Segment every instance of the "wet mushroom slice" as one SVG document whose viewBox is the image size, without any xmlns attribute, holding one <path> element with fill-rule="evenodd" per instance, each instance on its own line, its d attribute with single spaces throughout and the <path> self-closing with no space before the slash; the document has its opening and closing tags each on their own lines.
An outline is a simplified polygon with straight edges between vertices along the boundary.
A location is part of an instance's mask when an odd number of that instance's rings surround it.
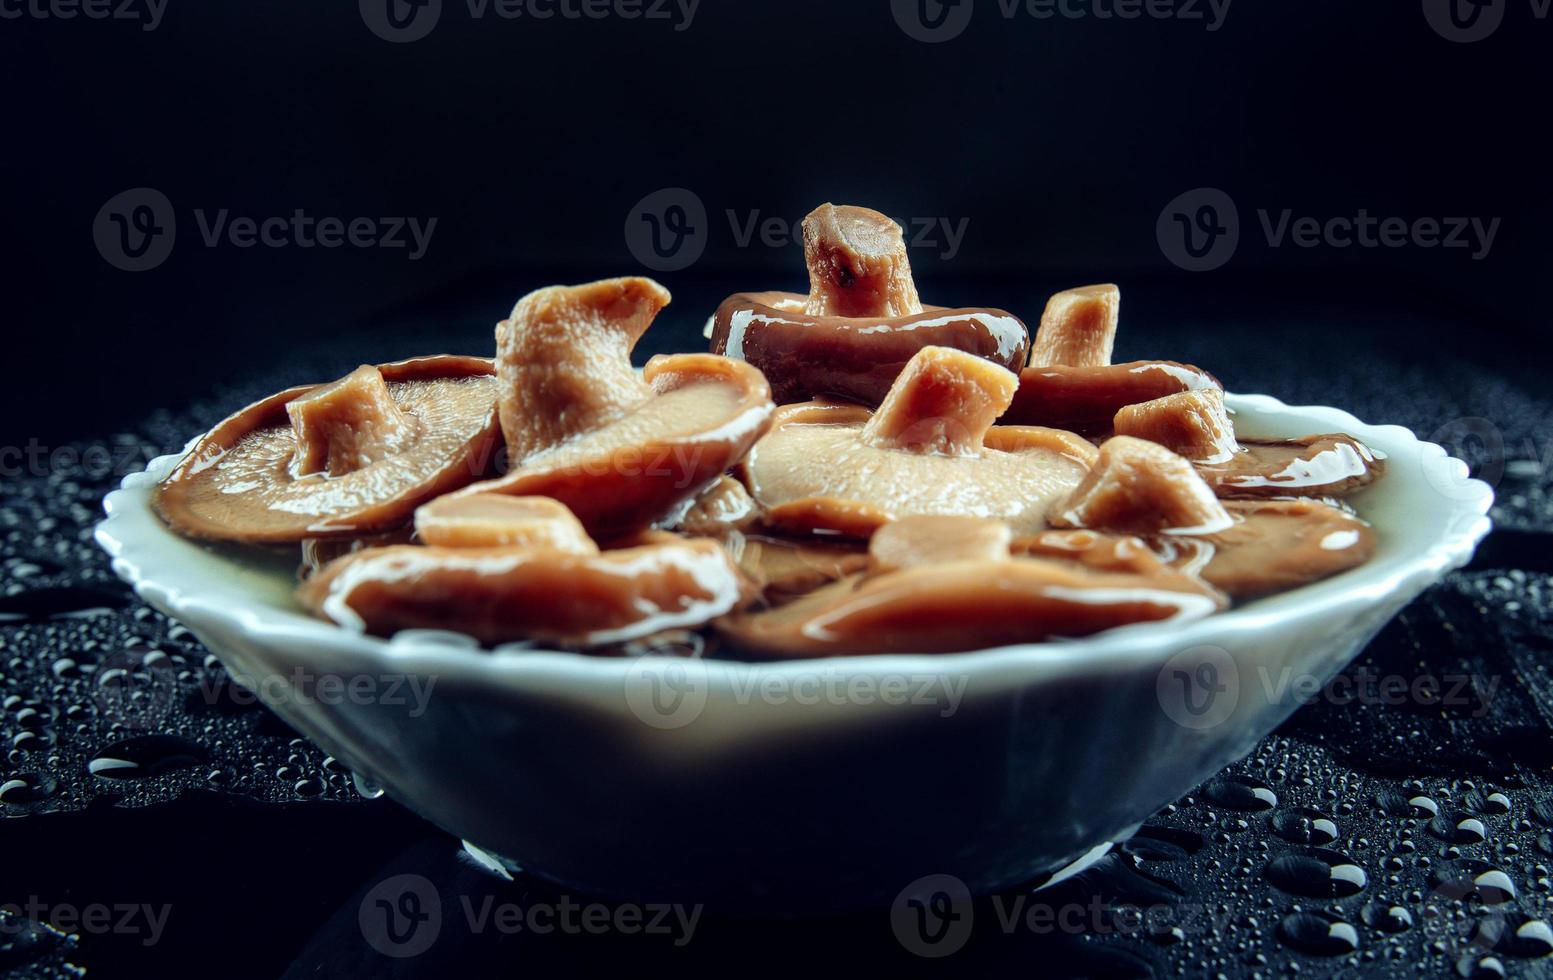
<svg viewBox="0 0 1553 980">
<path fill-rule="evenodd" d="M 1188 460 L 1158 444 L 1129 436 L 1115 436 L 1100 446 L 1096 462 L 1072 493 L 1054 506 L 1049 518 L 1053 527 L 1096 529 L 1142 535 L 1201 535 L 1230 528 L 1233 521 L 1224 506 Z"/>
<path fill-rule="evenodd" d="M 722 539 L 723 544 L 745 572 L 759 587 L 767 604 L 780 605 L 809 593 L 822 586 L 863 570 L 868 566 L 868 554 L 863 543 L 849 540 L 800 540 L 760 534 L 736 532 Z"/>
<path fill-rule="evenodd" d="M 1045 309 L 1032 346 L 1030 365 L 1035 368 L 1062 365 L 1076 367 L 1101 367 L 1110 365 L 1119 316 L 1120 296 L 1118 287 L 1112 283 L 1069 289 L 1051 296 Z"/>
<path fill-rule="evenodd" d="M 1014 540 L 1012 550 L 1016 554 L 1075 561 L 1103 570 L 1129 570 L 1146 573 L 1162 562 L 1197 577 L 1240 602 L 1306 585 L 1358 566 L 1372 558 L 1377 541 L 1368 523 L 1340 508 L 1309 499 L 1292 500 L 1228 500 L 1223 503 L 1235 523 L 1224 530 L 1201 536 L 1155 536 L 1148 543 L 1135 536 L 1088 530 L 1048 531 Z"/>
<path fill-rule="evenodd" d="M 548 508 L 529 498 L 503 504 L 470 496 L 452 504 L 437 501 L 438 513 L 421 522 L 457 545 L 406 545 L 364 550 L 335 560 L 300 586 L 297 598 L 308 611 L 346 627 L 386 637 L 405 629 L 449 630 L 472 636 L 487 645 L 527 641 L 582 648 L 621 643 L 669 630 L 696 627 L 743 604 L 752 593 L 751 585 L 719 543 L 706 539 L 673 539 L 605 552 L 579 531 L 578 520 L 558 504 Z M 519 540 L 518 544 L 473 544 L 479 540 Z"/>
<path fill-rule="evenodd" d="M 810 280 L 810 293 L 749 292 L 732 295 L 718 308 L 709 325 L 713 352 L 746 361 L 762 369 L 779 404 L 821 397 L 837 398 L 877 406 L 906 363 L 924 346 L 940 346 L 962 350 L 1015 371 L 1024 365 L 1028 351 L 1028 330 L 1021 320 L 1002 310 L 986 308 L 949 309 L 921 304 L 914 284 L 900 227 L 884 215 L 865 208 L 824 204 L 803 221 L 803 239 Z"/>
<path fill-rule="evenodd" d="M 1011 555 L 1008 528 L 1002 522 L 966 517 L 909 517 L 881 528 L 870 542 L 870 570 L 835 582 L 779 608 L 730 614 L 715 622 L 719 635 L 739 652 L 756 657 L 816 657 L 860 653 L 939 653 L 1085 636 L 1130 623 L 1188 620 L 1207 615 L 1222 607 L 1222 598 L 1193 577 L 1161 565 L 1150 574 L 1099 570 L 1072 562 Z"/>
<path fill-rule="evenodd" d="M 1223 390 L 1219 380 L 1196 366 L 1167 361 L 1138 361 L 1104 366 L 1051 365 L 1025 368 L 1020 374 L 1019 387 L 1000 424 L 1042 425 L 1071 431 L 1087 436 L 1102 436 L 1110 434 L 1114 418 L 1123 407 L 1177 393 L 1207 389 Z"/>
<path fill-rule="evenodd" d="M 1284 500 L 1225 501 L 1225 505 L 1235 520 L 1234 526 L 1199 539 L 1207 546 L 1206 560 L 1200 555 L 1191 560 L 1202 565 L 1198 575 L 1237 600 L 1246 600 L 1302 586 L 1364 564 L 1373 556 L 1377 544 L 1374 532 L 1367 523 L 1351 513 L 1312 499 Z"/>
<path fill-rule="evenodd" d="M 861 407 L 819 402 L 781 408 L 770 434 L 758 442 L 738 471 L 763 511 L 766 524 L 789 534 L 868 537 L 882 524 L 908 515 L 953 514 L 1004 519 L 1020 533 L 1043 526 L 1047 507 L 1079 486 L 1097 453 L 1092 445 L 1072 434 L 1043 428 L 993 427 L 990 423 L 1005 408 L 1017 380 L 1011 372 L 972 355 L 947 348 L 928 347 L 916 354 L 874 414 Z"/>
<path fill-rule="evenodd" d="M 1355 492 L 1380 477 L 1384 465 L 1379 455 L 1356 439 L 1343 435 L 1320 435 L 1285 441 L 1260 440 L 1239 442 L 1225 408 L 1222 392 L 1207 389 L 1180 393 L 1119 409 L 1114 420 L 1114 432 L 1155 441 L 1190 459 L 1215 493 L 1224 497 L 1263 496 L 1340 496 Z"/>
<path fill-rule="evenodd" d="M 742 483 L 730 476 L 722 476 L 695 498 L 687 503 L 684 512 L 668 522 L 667 526 L 674 531 L 693 536 L 721 537 L 728 534 L 748 529 L 758 521 L 759 509 Z"/>
<path fill-rule="evenodd" d="M 474 494 L 469 496 L 445 497 L 422 506 L 415 512 L 414 527 L 417 536 L 423 544 L 444 547 L 491 547 L 514 546 L 554 549 L 579 554 L 596 554 L 599 549 L 572 512 L 558 501 L 542 497 L 517 497 L 498 494 Z"/>
<path fill-rule="evenodd" d="M 751 365 L 706 353 L 652 357 L 639 378 L 630 366 L 630 352 L 657 312 L 670 300 L 667 291 L 647 278 L 624 278 L 568 287 L 548 287 L 524 297 L 497 330 L 503 428 L 508 443 L 509 473 L 463 492 L 550 497 L 565 503 L 595 538 L 614 537 L 658 523 L 737 463 L 770 423 L 773 407 L 764 378 Z"/>
<path fill-rule="evenodd" d="M 164 521 L 178 533 L 197 538 L 254 543 L 295 543 L 306 539 L 353 538 L 389 530 L 407 523 L 417 505 L 475 481 L 490 473 L 499 445 L 496 405 L 498 385 L 489 359 L 441 356 L 359 368 L 338 382 L 286 390 L 240 410 L 204 435 L 156 490 L 152 502 Z"/>
</svg>

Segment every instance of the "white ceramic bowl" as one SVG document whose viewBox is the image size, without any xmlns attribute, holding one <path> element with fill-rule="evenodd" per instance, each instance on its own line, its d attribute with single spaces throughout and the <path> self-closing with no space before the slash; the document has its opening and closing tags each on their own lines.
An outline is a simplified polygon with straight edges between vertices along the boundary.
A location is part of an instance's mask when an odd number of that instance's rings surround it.
<svg viewBox="0 0 1553 980">
<path fill-rule="evenodd" d="M 1492 492 L 1459 462 L 1400 427 L 1368 425 L 1332 407 L 1290 407 L 1266 396 L 1230 396 L 1242 436 L 1276 437 L 1340 431 L 1356 435 L 1389 457 L 1386 476 L 1351 501 L 1376 528 L 1380 544 L 1372 562 L 1337 577 L 1184 625 L 1146 624 L 1072 642 L 1025 645 L 954 655 L 871 656 L 761 664 L 653 657 L 610 659 L 536 650 L 481 651 L 457 635 L 417 633 L 383 641 L 309 618 L 291 599 L 294 563 L 193 544 L 167 531 L 149 507 L 150 490 L 176 460 L 165 456 L 110 495 L 96 537 L 143 600 L 183 623 L 287 721 L 410 808 L 459 837 L 570 887 L 623 899 L 731 904 L 748 909 L 842 907 L 887 902 L 920 875 L 952 873 L 978 892 L 1027 880 L 1117 838 L 1254 746 L 1297 707 L 1304 683 L 1325 683 L 1420 591 L 1466 561 L 1487 531 Z"/>
</svg>

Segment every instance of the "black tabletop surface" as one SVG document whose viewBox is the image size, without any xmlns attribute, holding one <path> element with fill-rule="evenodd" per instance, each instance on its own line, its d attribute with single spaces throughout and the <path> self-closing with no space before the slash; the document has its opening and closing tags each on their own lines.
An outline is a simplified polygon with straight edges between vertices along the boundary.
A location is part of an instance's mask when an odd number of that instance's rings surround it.
<svg viewBox="0 0 1553 980">
<path fill-rule="evenodd" d="M 438 350 L 486 352 L 491 323 L 528 283 L 514 275 L 385 317 L 370 351 L 359 340 L 256 353 L 254 362 L 168 388 L 165 410 L 41 452 L 0 490 L 0 827 L 0 969 L 26 976 L 200 974 L 267 977 L 378 973 L 401 976 L 617 968 L 653 974 L 825 969 L 1045 976 L 1546 976 L 1553 965 L 1553 682 L 1545 664 L 1553 642 L 1550 398 L 1532 363 L 1501 346 L 1467 340 L 1466 312 L 1359 284 L 1285 302 L 1260 283 L 1216 284 L 1214 299 L 1145 281 L 1129 285 L 1118 359 L 1155 355 L 1203 364 L 1237 391 L 1264 391 L 1291 402 L 1337 404 L 1370 421 L 1401 423 L 1467 457 L 1497 489 L 1496 529 L 1471 566 L 1449 576 L 1405 610 L 1346 671 L 1347 685 L 1315 698 L 1244 759 L 1152 818 L 1136 836 L 1080 875 L 1038 892 L 1029 886 L 974 900 L 965 944 L 939 960 L 919 957 L 898 938 L 888 909 L 826 919 L 798 906 L 779 922 L 707 914 L 656 930 L 498 930 L 479 910 L 609 906 L 519 873 L 511 882 L 483 868 L 452 839 L 386 798 L 369 799 L 350 773 L 237 689 L 189 631 L 142 604 L 116 579 L 91 537 L 103 494 L 131 471 L 252 398 L 295 382 L 333 377 L 358 363 Z M 386 957 L 363 935 L 361 912 L 399 874 L 436 891 L 444 911 L 436 938 L 418 956 Z M 687 285 L 639 353 L 698 348 L 701 319 L 729 283 Z M 999 293 L 998 305 L 1029 311 L 1050 284 L 1024 283 Z M 1406 679 L 1406 697 L 1366 696 L 1384 676 Z M 730 858 L 761 874 L 756 840 Z M 1039 909 L 1081 910 L 1054 926 Z"/>
</svg>

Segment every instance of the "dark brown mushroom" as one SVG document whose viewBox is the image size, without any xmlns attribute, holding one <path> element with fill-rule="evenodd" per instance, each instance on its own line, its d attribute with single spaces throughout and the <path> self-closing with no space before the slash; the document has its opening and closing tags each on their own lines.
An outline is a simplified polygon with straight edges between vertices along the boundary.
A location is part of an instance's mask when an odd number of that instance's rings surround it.
<svg viewBox="0 0 1553 980">
<path fill-rule="evenodd" d="M 592 647 L 625 642 L 667 630 L 696 627 L 745 603 L 752 586 L 720 545 L 708 539 L 673 539 L 603 552 L 579 530 L 578 520 L 553 500 L 513 497 L 508 504 L 475 496 L 437 501 L 436 512 L 418 523 L 453 545 L 405 545 L 359 551 L 332 562 L 298 588 L 298 599 L 309 611 L 343 626 L 385 636 L 407 629 L 450 630 L 471 636 L 488 645 L 529 641 L 572 647 Z M 513 540 L 520 543 L 463 546 L 464 543 Z"/>
<path fill-rule="evenodd" d="M 757 657 L 815 657 L 862 653 L 941 653 L 1081 636 L 1133 623 L 1199 618 L 1223 606 L 1222 597 L 1195 578 L 1157 563 L 1149 574 L 1095 569 L 1079 563 L 1011 555 L 1008 528 L 1000 522 L 968 517 L 909 517 L 882 527 L 870 542 L 870 570 L 840 580 L 778 608 L 726 615 L 715 623 L 720 636 L 738 651 Z"/>
<path fill-rule="evenodd" d="M 821 402 L 786 406 L 779 411 L 771 432 L 756 444 L 739 471 L 769 525 L 789 533 L 842 535 L 866 538 L 882 524 L 908 515 L 955 514 L 1004 519 L 1021 532 L 1043 526 L 1047 507 L 1079 486 L 1096 454 L 1094 446 L 1070 433 L 1031 427 L 992 427 L 992 420 L 1003 410 L 1017 381 L 1011 372 L 964 352 L 931 346 L 916 353 L 874 414 L 861 407 Z"/>
<path fill-rule="evenodd" d="M 1213 490 L 1220 496 L 1343 496 L 1368 485 L 1381 475 L 1384 465 L 1380 456 L 1354 437 L 1339 434 L 1310 436 L 1291 440 L 1238 440 L 1219 391 L 1206 389 L 1172 395 L 1119 409 L 1113 427 L 1118 435 L 1130 435 L 1156 442 L 1190 459 Z"/>
<path fill-rule="evenodd" d="M 406 523 L 417 505 L 486 476 L 498 454 L 497 386 L 491 360 L 443 355 L 359 369 L 335 383 L 289 389 L 240 410 L 204 435 L 155 491 L 154 508 L 176 532 L 199 538 L 257 543 L 291 543 L 310 538 L 347 538 L 378 533 Z"/>
<path fill-rule="evenodd" d="M 630 350 L 670 296 L 659 284 L 645 278 L 623 278 L 569 287 L 548 287 L 524 297 L 497 330 L 503 428 L 508 443 L 510 471 L 502 477 L 468 488 L 465 492 L 549 496 L 566 504 L 597 539 L 621 535 L 659 522 L 727 471 L 768 427 L 773 407 L 764 377 L 748 364 L 708 354 L 654 356 L 638 378 L 630 365 Z"/>
<path fill-rule="evenodd" d="M 870 406 L 878 405 L 903 367 L 924 346 L 959 348 L 1014 371 L 1022 367 L 1028 352 L 1028 331 L 1023 322 L 1005 311 L 985 308 L 948 309 L 921 304 L 913 280 L 900 227 L 885 216 L 864 208 L 825 204 L 809 215 L 803 223 L 805 255 L 810 277 L 810 293 L 752 292 L 735 294 L 721 304 L 710 323 L 712 351 L 752 363 L 764 372 L 779 404 L 832 396 Z"/>
</svg>

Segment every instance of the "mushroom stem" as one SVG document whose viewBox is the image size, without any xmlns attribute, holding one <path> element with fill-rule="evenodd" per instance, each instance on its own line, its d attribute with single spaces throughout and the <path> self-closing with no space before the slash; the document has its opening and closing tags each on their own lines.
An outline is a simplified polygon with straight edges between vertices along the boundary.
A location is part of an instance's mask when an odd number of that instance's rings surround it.
<svg viewBox="0 0 1553 980">
<path fill-rule="evenodd" d="M 802 235 L 811 284 L 805 313 L 815 316 L 868 317 L 896 317 L 919 314 L 923 308 L 914 284 L 901 228 L 887 216 L 866 208 L 824 204 L 810 213 L 802 222 Z"/>
<path fill-rule="evenodd" d="M 294 478 L 325 472 L 331 477 L 347 474 L 405 450 L 416 438 L 421 427 L 415 417 L 400 409 L 389 391 L 380 370 L 364 364 L 345 377 L 293 399 L 285 405 L 297 443 L 290 467 Z"/>
<path fill-rule="evenodd" d="M 528 457 L 623 416 L 650 398 L 651 391 L 632 369 L 630 355 L 637 341 L 671 297 L 668 291 L 650 278 L 626 277 L 573 286 L 553 286 L 530 293 L 516 304 L 510 317 L 497 326 L 497 367 L 502 386 L 500 417 L 512 466 Z"/>
<path fill-rule="evenodd" d="M 1030 365 L 1037 368 L 1058 365 L 1078 367 L 1102 367 L 1110 364 L 1118 323 L 1120 299 L 1118 286 L 1112 284 L 1099 284 L 1066 290 L 1051 296 L 1045 308 L 1032 347 Z"/>
<path fill-rule="evenodd" d="M 1121 408 L 1114 418 L 1114 433 L 1146 439 L 1160 444 L 1196 463 L 1219 464 L 1231 460 L 1239 449 L 1232 422 L 1228 418 L 1222 392 L 1216 389 L 1199 389 L 1175 394 Z"/>
<path fill-rule="evenodd" d="M 426 545 L 458 548 L 511 547 L 546 549 L 580 555 L 598 554 L 599 549 L 572 512 L 563 504 L 550 498 L 482 493 L 465 496 L 445 496 L 419 508 L 414 519 L 416 534 Z"/>
<path fill-rule="evenodd" d="M 874 533 L 869 542 L 869 574 L 874 575 L 886 574 L 911 567 L 965 561 L 1004 561 L 1010 559 L 1011 528 L 1001 520 L 952 515 L 919 515 L 906 517 L 882 527 Z"/>
<path fill-rule="evenodd" d="M 1129 436 L 1116 436 L 1101 444 L 1098 461 L 1068 499 L 1054 507 L 1049 520 L 1054 527 L 1091 528 L 1135 534 L 1212 534 L 1232 526 L 1233 520 L 1210 488 L 1187 460 L 1159 444 Z"/>
<path fill-rule="evenodd" d="M 861 440 L 877 448 L 955 456 L 976 455 L 983 447 L 983 439 L 995 420 L 1008 408 L 1018 384 L 1018 377 L 1008 370 L 968 353 L 944 347 L 926 347 L 913 356 L 892 386 L 878 410 L 862 429 Z"/>
</svg>

